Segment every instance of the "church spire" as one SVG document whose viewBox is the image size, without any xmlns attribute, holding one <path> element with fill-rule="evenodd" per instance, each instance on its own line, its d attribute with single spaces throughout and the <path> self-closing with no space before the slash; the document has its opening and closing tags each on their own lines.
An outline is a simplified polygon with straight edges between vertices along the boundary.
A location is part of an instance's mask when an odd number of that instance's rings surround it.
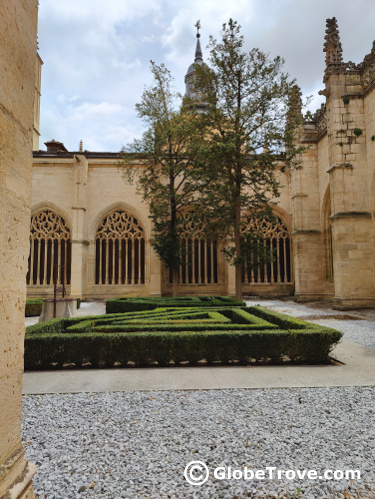
<svg viewBox="0 0 375 499">
<path fill-rule="evenodd" d="M 200 20 L 198 20 L 194 26 L 196 27 L 197 31 L 196 36 L 197 40 L 196 44 L 195 55 L 194 63 L 189 66 L 187 73 L 185 77 L 186 90 L 185 95 L 189 97 L 194 97 L 195 92 L 194 91 L 194 84 L 195 64 L 203 64 L 203 56 L 201 47 L 200 42 L 200 35 L 199 31 L 201 27 Z"/>
<path fill-rule="evenodd" d="M 197 39 L 195 55 L 195 63 L 202 63 L 203 61 L 203 55 L 200 43 L 200 35 L 199 31 L 201 26 L 200 21 L 199 19 L 194 26 L 197 28 L 197 33 L 196 35 Z"/>
</svg>

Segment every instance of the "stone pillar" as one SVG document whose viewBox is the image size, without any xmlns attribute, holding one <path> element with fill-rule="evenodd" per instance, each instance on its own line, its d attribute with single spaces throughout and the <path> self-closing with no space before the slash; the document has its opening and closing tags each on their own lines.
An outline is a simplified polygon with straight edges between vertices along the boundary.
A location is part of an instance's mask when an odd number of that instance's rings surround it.
<svg viewBox="0 0 375 499">
<path fill-rule="evenodd" d="M 226 280 L 225 278 L 226 286 L 226 294 L 230 297 L 235 297 L 236 295 L 236 270 L 234 265 L 229 262 L 228 262 L 226 258 L 223 258 L 223 263 L 225 270 L 225 274 Z M 233 248 L 234 244 L 233 241 L 229 241 L 227 242 L 228 246 Z M 221 245 L 219 250 L 220 252 L 221 250 Z"/>
<path fill-rule="evenodd" d="M 161 296 L 162 276 L 161 277 L 162 266 L 161 262 L 155 250 L 151 246 L 150 251 L 150 296 Z M 146 268 L 147 270 L 147 265 Z"/>
<path fill-rule="evenodd" d="M 302 157 L 302 168 L 292 171 L 291 175 L 293 228 L 292 235 L 294 261 L 295 295 L 296 302 L 323 299 L 323 278 L 322 253 L 323 249 L 320 222 L 319 183 L 317 149 L 315 139 L 316 133 L 315 124 L 305 124 L 303 142 L 310 147 Z"/>
<path fill-rule="evenodd" d="M 371 235 L 372 223 L 368 186 L 370 181 L 370 175 L 366 155 L 365 124 L 363 100 L 360 83 L 359 75 L 327 75 L 327 106 L 330 110 L 327 122 L 327 128 L 329 143 L 329 171 L 330 181 L 333 260 L 335 293 L 334 300 L 334 308 L 342 310 L 359 307 L 375 307 L 375 293 L 373 281 L 373 244 Z"/>
<path fill-rule="evenodd" d="M 324 79 L 327 102 L 327 124 L 329 167 L 331 202 L 331 214 L 334 284 L 335 291 L 334 307 L 341 310 L 359 307 L 375 307 L 375 297 L 373 279 L 373 268 L 371 230 L 372 216 L 370 206 L 368 186 L 371 182 L 366 154 L 365 126 L 363 92 L 364 87 L 360 69 L 351 63 L 344 63 L 342 57 L 342 48 L 336 18 L 327 19 L 327 25 L 324 49 L 326 53 L 326 67 Z"/>
<path fill-rule="evenodd" d="M 31 190 L 32 151 L 33 135 L 33 109 L 35 86 L 35 61 L 37 54 L 36 36 L 37 32 L 37 0 L 24 1 L 20 0 L 0 0 L 0 58 L 2 66 L 2 76 L 0 80 L 0 183 L 0 252 L 1 256 L 0 275 L 0 321 L 1 325 L 0 348 L 0 497 L 8 499 L 30 499 L 34 497 L 32 482 L 32 477 L 36 470 L 35 466 L 25 460 L 21 438 L 23 354 L 24 344 L 24 311 L 26 292 L 26 277 L 28 261 Z"/>
<path fill-rule="evenodd" d="M 87 266 L 89 242 L 87 239 L 86 215 L 87 211 L 87 191 L 88 163 L 84 154 L 75 155 L 74 162 L 74 177 L 75 199 L 75 204 L 72 208 L 73 212 L 72 243 L 72 258 L 71 281 L 71 296 L 82 298 L 85 291 L 84 287 L 87 277 Z"/>
</svg>

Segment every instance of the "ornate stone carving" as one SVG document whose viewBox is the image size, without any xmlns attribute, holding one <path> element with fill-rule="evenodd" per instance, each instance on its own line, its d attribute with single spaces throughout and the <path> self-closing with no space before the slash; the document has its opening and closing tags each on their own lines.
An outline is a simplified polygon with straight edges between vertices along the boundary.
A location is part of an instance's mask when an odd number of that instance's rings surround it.
<svg viewBox="0 0 375 499">
<path fill-rule="evenodd" d="M 324 48 L 323 50 L 326 54 L 326 65 L 334 64 L 340 65 L 342 61 L 342 47 L 339 35 L 339 29 L 338 31 L 337 21 L 335 17 L 331 19 L 326 19 L 326 31 Z"/>
<path fill-rule="evenodd" d="M 202 238 L 202 226 L 197 223 L 194 216 L 193 212 L 191 211 L 186 211 L 180 215 L 181 233 L 181 237 L 196 238 Z"/>
<path fill-rule="evenodd" d="M 56 213 L 48 209 L 37 212 L 37 213 L 32 216 L 31 221 L 30 238 L 33 240 L 55 240 L 60 241 L 64 240 L 66 241 L 71 239 L 71 232 L 64 219 Z"/>
<path fill-rule="evenodd" d="M 320 109 L 319 109 L 314 113 L 313 118 L 316 124 L 316 128 L 319 135 L 327 130 L 327 121 L 326 104 L 322 104 Z"/>
<path fill-rule="evenodd" d="M 302 117 L 302 93 L 300 87 L 297 85 L 293 85 L 289 100 L 289 109 L 287 115 L 287 125 L 293 127 L 299 122 Z"/>
<path fill-rule="evenodd" d="M 362 82 L 365 88 L 371 84 L 375 81 L 375 42 L 374 40 L 372 49 L 370 54 L 366 55 L 362 63 L 358 65 L 358 67 L 361 73 L 362 78 Z"/>
<path fill-rule="evenodd" d="M 252 216 L 248 216 L 243 219 L 243 224 L 240 230 L 242 234 L 246 234 L 253 233 L 265 239 L 286 239 L 290 237 L 287 227 L 283 223 L 279 217 L 276 217 L 276 221 L 265 218 L 260 219 Z"/>
<path fill-rule="evenodd" d="M 122 210 L 117 210 L 106 217 L 103 221 L 96 233 L 96 239 L 105 240 L 128 239 L 135 240 L 145 238 L 144 230 L 135 217 Z"/>
<path fill-rule="evenodd" d="M 329 75 L 349 74 L 359 74 L 359 67 L 354 63 L 350 61 L 344 64 L 342 54 L 343 54 L 336 17 L 331 18 L 333 19 L 326 19 L 326 30 L 325 41 L 323 50 L 326 54 L 326 67 L 324 77 L 325 82 Z"/>
<path fill-rule="evenodd" d="M 343 63 L 343 67 L 345 74 L 358 74 L 360 71 L 359 66 L 354 63 L 351 61 L 350 61 L 346 63 Z"/>
</svg>

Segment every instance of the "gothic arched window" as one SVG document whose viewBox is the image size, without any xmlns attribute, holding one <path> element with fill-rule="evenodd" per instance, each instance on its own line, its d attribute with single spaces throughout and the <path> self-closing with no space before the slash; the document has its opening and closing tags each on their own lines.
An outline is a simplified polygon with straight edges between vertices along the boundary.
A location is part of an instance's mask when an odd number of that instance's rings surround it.
<svg viewBox="0 0 375 499">
<path fill-rule="evenodd" d="M 96 251 L 95 284 L 144 284 L 145 280 L 145 242 L 144 229 L 135 217 L 122 210 L 116 210 L 104 218 L 97 231 L 95 238 Z"/>
<path fill-rule="evenodd" d="M 179 280 L 180 284 L 214 284 L 218 283 L 218 249 L 216 241 L 210 241 L 205 239 L 200 228 L 187 211 L 182 216 L 182 223 L 183 229 L 180 235 L 180 257 L 182 262 L 179 272 Z M 172 272 L 170 269 L 169 274 L 169 282 L 172 283 Z"/>
<path fill-rule="evenodd" d="M 242 281 L 246 284 L 259 283 L 291 283 L 292 279 L 291 270 L 291 250 L 290 235 L 287 228 L 279 217 L 267 218 L 259 218 L 250 216 L 245 219 L 241 229 L 242 237 L 242 242 L 245 258 L 243 269 Z"/>
<path fill-rule="evenodd" d="M 34 214 L 31 219 L 29 266 L 27 276 L 27 285 L 52 285 L 54 281 L 55 274 L 59 284 L 70 284 L 71 272 L 71 232 L 64 219 L 55 212 L 49 209 L 45 209 Z"/>
</svg>

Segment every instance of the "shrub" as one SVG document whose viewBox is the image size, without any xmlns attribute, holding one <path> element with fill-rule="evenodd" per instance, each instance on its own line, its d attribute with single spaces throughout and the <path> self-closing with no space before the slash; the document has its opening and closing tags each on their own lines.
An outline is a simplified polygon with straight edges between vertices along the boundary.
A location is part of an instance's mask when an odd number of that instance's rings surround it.
<svg viewBox="0 0 375 499">
<path fill-rule="evenodd" d="M 162 297 L 122 298 L 117 298 L 106 301 L 106 314 L 146 310 L 152 310 L 159 307 L 205 307 L 219 307 L 224 305 L 235 306 L 244 306 L 245 303 L 229 297 L 209 297 L 204 296 L 200 297 Z"/>
<path fill-rule="evenodd" d="M 26 299 L 25 312 L 25 317 L 29 317 L 40 316 L 42 311 L 43 299 Z"/>
<path fill-rule="evenodd" d="M 44 299 L 28 299 L 26 300 L 25 311 L 25 317 L 31 317 L 40 316 L 42 312 L 43 303 Z M 80 307 L 81 303 L 81 299 L 79 298 L 75 298 L 77 302 L 77 311 Z"/>
<path fill-rule="evenodd" d="M 256 361 L 280 362 L 287 359 L 298 363 L 325 363 L 329 361 L 329 353 L 343 334 L 330 328 L 315 325 L 260 307 L 233 307 L 225 306 L 216 308 L 190 307 L 168 307 L 129 313 L 50 320 L 27 328 L 25 340 L 25 369 L 48 369 L 69 364 L 79 366 L 89 364 L 93 367 L 111 367 L 118 363 L 124 366 L 129 364 L 141 366 L 188 362 L 193 365 L 202 360 L 227 364 L 235 361 L 245 364 Z"/>
</svg>

